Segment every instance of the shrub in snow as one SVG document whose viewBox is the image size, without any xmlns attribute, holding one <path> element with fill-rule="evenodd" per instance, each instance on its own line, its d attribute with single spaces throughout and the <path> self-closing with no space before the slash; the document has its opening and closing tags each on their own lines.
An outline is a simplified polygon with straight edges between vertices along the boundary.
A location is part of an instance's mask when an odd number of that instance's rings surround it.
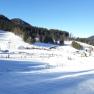
<svg viewBox="0 0 94 94">
<path fill-rule="evenodd" d="M 74 47 L 74 48 L 79 50 L 83 49 L 83 46 L 78 43 L 74 41 L 72 43 L 72 47 Z"/>
</svg>

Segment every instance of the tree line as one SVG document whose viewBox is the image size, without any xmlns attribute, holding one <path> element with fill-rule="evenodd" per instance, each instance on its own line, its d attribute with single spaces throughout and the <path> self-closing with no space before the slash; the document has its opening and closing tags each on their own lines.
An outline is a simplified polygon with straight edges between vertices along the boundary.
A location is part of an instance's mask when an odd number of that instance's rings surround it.
<svg viewBox="0 0 94 94">
<path fill-rule="evenodd" d="M 62 45 L 64 44 L 64 40 L 68 38 L 69 37 L 69 33 L 65 31 L 54 29 L 41 28 L 41 27 L 32 26 L 24 21 L 20 19 L 13 19 L 11 20 L 6 17 L 2 15 L 0 15 L 0 29 L 2 29 L 8 31 L 13 32 L 18 35 L 22 37 L 24 41 L 29 43 L 40 42 L 49 43 Z"/>
<path fill-rule="evenodd" d="M 94 39 L 88 38 L 77 38 L 74 40 L 78 41 L 89 44 L 94 46 Z"/>
</svg>

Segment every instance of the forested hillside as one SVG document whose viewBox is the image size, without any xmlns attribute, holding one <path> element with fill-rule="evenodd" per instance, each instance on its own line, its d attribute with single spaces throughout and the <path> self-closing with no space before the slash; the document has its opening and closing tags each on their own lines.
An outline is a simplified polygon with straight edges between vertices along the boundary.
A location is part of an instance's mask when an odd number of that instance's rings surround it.
<svg viewBox="0 0 94 94">
<path fill-rule="evenodd" d="M 85 38 L 76 38 L 75 40 L 85 43 L 89 44 L 94 46 L 94 37 L 92 36 L 93 37 Z"/>
<path fill-rule="evenodd" d="M 69 37 L 69 33 L 65 31 L 53 29 L 50 29 L 50 30 L 46 28 L 44 28 L 33 26 L 22 20 L 18 18 L 10 19 L 4 16 L 5 15 L 0 15 L 0 29 L 7 31 L 13 32 L 18 35 L 22 37 L 24 41 L 29 42 L 27 43 L 32 43 L 37 41 L 38 42 L 50 43 L 55 44 L 63 45 L 64 44 L 64 40 L 68 38 Z"/>
</svg>

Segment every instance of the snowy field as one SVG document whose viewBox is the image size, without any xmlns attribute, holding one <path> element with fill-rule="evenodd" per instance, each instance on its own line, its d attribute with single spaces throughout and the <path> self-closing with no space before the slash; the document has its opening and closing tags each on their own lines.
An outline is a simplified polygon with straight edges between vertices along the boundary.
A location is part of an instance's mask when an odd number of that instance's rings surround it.
<svg viewBox="0 0 94 94">
<path fill-rule="evenodd" d="M 85 48 L 82 50 L 77 50 L 72 47 L 71 44 L 72 41 L 65 41 L 65 45 L 63 46 L 51 45 L 53 44 L 36 43 L 31 45 L 24 42 L 23 41 L 21 38 L 10 32 L 1 31 L 0 29 L 0 94 L 94 94 L 94 48 L 93 46 L 82 43 L 79 43 Z M 84 49 L 90 50 L 91 48 L 93 49 L 92 52 L 89 52 Z"/>
<path fill-rule="evenodd" d="M 52 67 L 47 65 L 45 62 L 45 64 L 37 62 L 33 62 L 17 61 L 7 61 L 1 60 L 0 63 L 0 94 L 94 94 L 94 70 L 81 71 L 77 72 L 56 72 L 50 71 L 50 72 L 47 70 L 51 70 Z"/>
</svg>

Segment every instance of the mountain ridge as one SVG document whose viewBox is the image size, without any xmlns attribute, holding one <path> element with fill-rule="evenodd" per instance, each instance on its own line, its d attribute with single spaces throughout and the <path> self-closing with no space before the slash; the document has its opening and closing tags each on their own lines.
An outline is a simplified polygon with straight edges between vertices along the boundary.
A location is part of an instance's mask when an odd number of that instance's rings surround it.
<svg viewBox="0 0 94 94">
<path fill-rule="evenodd" d="M 10 20 L 12 21 L 10 22 L 12 22 L 16 25 L 24 25 L 26 27 L 32 26 L 31 25 L 19 18 L 14 18 Z"/>
<path fill-rule="evenodd" d="M 94 35 L 87 38 L 90 40 L 94 40 Z"/>
</svg>

